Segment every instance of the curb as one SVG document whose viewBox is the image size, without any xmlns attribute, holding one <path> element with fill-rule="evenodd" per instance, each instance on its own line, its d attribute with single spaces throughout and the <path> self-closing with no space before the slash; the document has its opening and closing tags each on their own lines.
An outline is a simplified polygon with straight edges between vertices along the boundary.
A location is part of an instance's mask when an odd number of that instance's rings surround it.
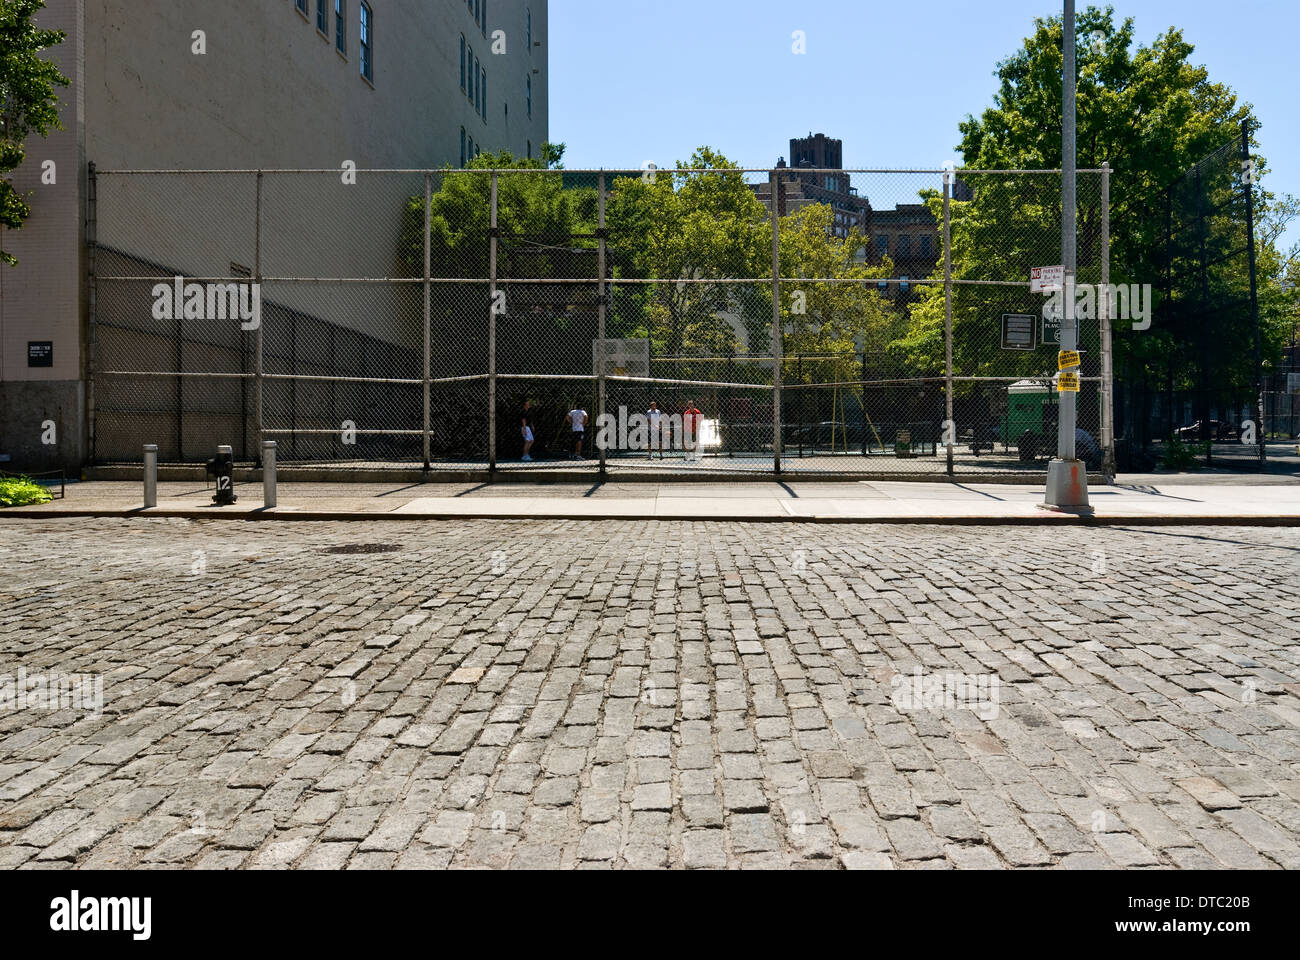
<svg viewBox="0 0 1300 960">
<path fill-rule="evenodd" d="M 796 482 L 912 482 L 938 484 L 990 483 L 1016 485 L 1041 485 L 1045 480 L 1044 472 L 1020 471 L 994 471 L 948 474 L 941 469 L 932 472 L 850 471 L 793 471 L 771 472 L 717 469 L 650 472 L 633 465 L 612 467 L 602 476 L 594 466 L 584 471 L 546 468 L 505 468 L 493 473 L 484 468 L 458 470 L 436 469 L 426 472 L 418 468 L 327 468 L 279 464 L 277 471 L 279 483 L 470 483 L 551 484 L 599 482 L 604 483 L 773 483 Z M 86 481 L 141 482 L 143 467 L 136 465 L 104 465 L 86 467 L 83 472 Z M 209 479 L 202 465 L 159 464 L 158 481 L 207 483 Z M 232 473 L 235 484 L 261 484 L 261 469 L 237 465 Z M 1101 473 L 1088 473 L 1088 483 L 1094 486 L 1104 486 L 1106 481 Z"/>
<path fill-rule="evenodd" d="M 100 518 L 329 522 L 380 521 L 539 521 L 556 520 L 597 522 L 610 520 L 633 521 L 728 523 L 794 523 L 840 525 L 1039 526 L 1070 524 L 1086 526 L 1199 526 L 1300 527 L 1300 515 L 1241 516 L 1223 515 L 1097 516 L 1066 513 L 1045 513 L 1040 516 L 902 516 L 891 517 L 710 515 L 706 516 L 661 516 L 653 514 L 598 515 L 561 513 L 535 514 L 467 513 L 369 513 L 314 511 L 255 510 L 221 514 L 212 510 L 141 508 L 125 510 L 68 509 L 42 510 L 11 508 L 0 512 L 0 518 L 37 519 Z"/>
</svg>

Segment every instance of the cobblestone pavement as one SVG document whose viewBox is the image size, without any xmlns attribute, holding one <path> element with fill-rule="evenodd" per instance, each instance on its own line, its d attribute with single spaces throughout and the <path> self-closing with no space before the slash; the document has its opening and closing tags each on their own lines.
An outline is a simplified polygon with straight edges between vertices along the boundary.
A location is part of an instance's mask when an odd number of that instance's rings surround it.
<svg viewBox="0 0 1300 960">
<path fill-rule="evenodd" d="M 384 868 L 389 867 L 1300 867 L 1300 530 L 1250 528 L 1030 529 L 597 522 L 311 523 L 69 519 L 0 522 L 0 716 L 0 867 Z M 19 670 L 29 684 L 54 674 L 102 679 L 102 711 L 37 684 L 14 699 Z"/>
</svg>

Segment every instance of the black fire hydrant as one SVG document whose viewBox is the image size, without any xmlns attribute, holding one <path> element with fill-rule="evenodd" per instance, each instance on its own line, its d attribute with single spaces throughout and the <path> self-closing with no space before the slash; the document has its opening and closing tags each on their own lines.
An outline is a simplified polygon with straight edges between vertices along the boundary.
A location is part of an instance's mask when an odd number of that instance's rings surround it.
<svg viewBox="0 0 1300 960">
<path fill-rule="evenodd" d="M 207 474 L 216 478 L 216 491 L 213 497 L 214 505 L 230 505 L 236 502 L 237 498 L 233 490 L 233 455 L 232 448 L 228 445 L 219 445 L 216 456 L 206 464 Z"/>
</svg>

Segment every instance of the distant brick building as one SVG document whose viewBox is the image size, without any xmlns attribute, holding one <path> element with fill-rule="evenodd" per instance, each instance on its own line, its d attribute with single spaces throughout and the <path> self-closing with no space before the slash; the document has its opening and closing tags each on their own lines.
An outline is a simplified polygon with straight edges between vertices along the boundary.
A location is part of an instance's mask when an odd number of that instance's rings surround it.
<svg viewBox="0 0 1300 960">
<path fill-rule="evenodd" d="M 783 216 L 813 203 L 829 204 L 835 213 L 834 234 L 845 238 L 855 227 L 868 241 L 862 255 L 869 263 L 878 264 L 887 256 L 893 261 L 897 277 L 919 278 L 930 275 L 941 261 L 942 252 L 939 223 L 922 203 L 897 204 L 892 209 L 877 208 L 852 185 L 850 174 L 842 172 L 842 141 L 821 134 L 810 134 L 806 138 L 790 139 L 790 162 L 788 168 L 784 157 L 778 160 L 777 169 L 792 171 L 779 177 L 783 186 L 778 197 L 778 214 Z M 955 178 L 952 196 L 955 201 L 971 200 L 971 188 Z M 771 210 L 771 189 L 768 181 L 753 186 L 758 199 Z"/>
<path fill-rule="evenodd" d="M 849 174 L 833 172 L 842 169 L 842 142 L 819 133 L 790 141 L 790 165 L 781 157 L 776 167 L 792 172 L 779 175 L 782 186 L 778 200 L 778 215 L 783 216 L 810 204 L 827 204 L 834 210 L 835 223 L 833 230 L 837 236 L 845 237 L 855 228 L 865 233 L 870 208 L 866 199 L 858 196 Z M 771 183 L 764 182 L 754 186 L 758 199 L 771 209 Z"/>
</svg>

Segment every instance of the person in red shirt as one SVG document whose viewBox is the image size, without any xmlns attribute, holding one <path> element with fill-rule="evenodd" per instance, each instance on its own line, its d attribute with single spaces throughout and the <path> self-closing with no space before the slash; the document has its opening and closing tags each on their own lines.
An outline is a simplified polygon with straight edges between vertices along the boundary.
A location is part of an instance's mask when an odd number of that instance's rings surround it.
<svg viewBox="0 0 1300 960">
<path fill-rule="evenodd" d="M 685 450 L 689 452 L 697 452 L 699 424 L 703 414 L 696 406 L 694 400 L 690 400 L 682 418 L 683 428 L 683 445 Z"/>
</svg>

